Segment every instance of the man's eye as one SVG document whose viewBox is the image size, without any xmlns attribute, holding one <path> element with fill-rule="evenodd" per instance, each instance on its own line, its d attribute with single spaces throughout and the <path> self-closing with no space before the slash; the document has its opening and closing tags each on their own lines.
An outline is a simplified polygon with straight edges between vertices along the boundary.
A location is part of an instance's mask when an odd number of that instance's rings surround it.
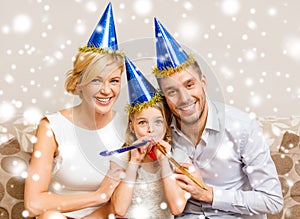
<svg viewBox="0 0 300 219">
<path fill-rule="evenodd" d="M 191 82 L 187 84 L 187 87 L 190 88 L 194 86 L 194 83 Z"/>
<path fill-rule="evenodd" d="M 176 91 L 174 90 L 169 90 L 167 93 L 168 96 L 172 96 L 176 94 Z"/>
</svg>

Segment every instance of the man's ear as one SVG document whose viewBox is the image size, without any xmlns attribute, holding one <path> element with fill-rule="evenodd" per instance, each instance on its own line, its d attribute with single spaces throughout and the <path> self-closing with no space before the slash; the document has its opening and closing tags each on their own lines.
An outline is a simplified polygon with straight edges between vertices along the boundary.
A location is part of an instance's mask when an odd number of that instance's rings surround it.
<svg viewBox="0 0 300 219">
<path fill-rule="evenodd" d="M 201 79 L 201 83 L 204 89 L 206 90 L 207 88 L 207 83 L 206 76 L 203 74 L 202 73 Z"/>
</svg>

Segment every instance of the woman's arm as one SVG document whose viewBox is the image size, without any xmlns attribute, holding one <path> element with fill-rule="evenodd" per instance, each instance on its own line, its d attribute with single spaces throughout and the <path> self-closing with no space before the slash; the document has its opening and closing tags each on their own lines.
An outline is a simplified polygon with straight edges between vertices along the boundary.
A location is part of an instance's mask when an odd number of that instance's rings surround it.
<svg viewBox="0 0 300 219">
<path fill-rule="evenodd" d="M 78 195 L 61 195 L 50 193 L 48 191 L 52 173 L 53 166 L 53 162 L 57 149 L 57 143 L 54 135 L 50 127 L 48 120 L 44 117 L 39 126 L 37 132 L 37 142 L 35 143 L 28 171 L 28 176 L 25 182 L 24 201 L 25 209 L 29 211 L 30 216 L 35 216 L 49 210 L 53 210 L 63 212 L 68 212 L 99 205 L 108 201 L 114 189 L 118 182 L 108 177 L 105 177 L 97 191 Z"/>
</svg>

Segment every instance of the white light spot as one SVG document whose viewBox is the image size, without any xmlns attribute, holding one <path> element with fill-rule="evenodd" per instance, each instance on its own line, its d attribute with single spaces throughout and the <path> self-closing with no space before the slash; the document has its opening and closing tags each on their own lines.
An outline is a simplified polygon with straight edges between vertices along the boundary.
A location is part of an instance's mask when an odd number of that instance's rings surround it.
<svg viewBox="0 0 300 219">
<path fill-rule="evenodd" d="M 6 25 L 1 28 L 3 34 L 7 34 L 10 33 L 10 27 Z"/>
<path fill-rule="evenodd" d="M 230 86 L 227 86 L 226 91 L 229 93 L 233 93 L 234 91 L 234 87 L 232 85 L 228 85 Z"/>
<path fill-rule="evenodd" d="M 254 30 L 257 28 L 257 24 L 253 21 L 251 20 L 247 22 L 247 25 L 249 29 Z"/>
<path fill-rule="evenodd" d="M 256 9 L 255 8 L 251 8 L 250 11 L 251 14 L 255 14 L 256 13 Z"/>
<path fill-rule="evenodd" d="M 160 204 L 160 208 L 163 210 L 167 209 L 167 204 L 164 202 L 163 202 Z"/>
<path fill-rule="evenodd" d="M 251 104 L 254 106 L 259 106 L 260 105 L 262 101 L 260 96 L 256 95 L 255 95 L 251 97 L 250 100 Z"/>
<path fill-rule="evenodd" d="M 234 75 L 233 71 L 226 66 L 222 66 L 220 69 L 220 71 L 225 78 L 232 78 Z"/>
<path fill-rule="evenodd" d="M 45 5 L 44 8 L 45 11 L 49 11 L 50 10 L 50 6 L 49 5 Z"/>
<path fill-rule="evenodd" d="M 30 17 L 29 16 L 24 14 L 22 14 L 15 16 L 15 18 L 13 20 L 12 29 L 17 33 L 26 33 L 30 31 L 32 25 L 32 21 Z"/>
<path fill-rule="evenodd" d="M 27 171 L 23 171 L 21 174 L 21 176 L 24 180 L 25 179 L 28 177 L 28 172 Z"/>
<path fill-rule="evenodd" d="M 106 199 L 107 195 L 104 193 L 103 193 L 99 196 L 103 199 Z"/>
<path fill-rule="evenodd" d="M 194 166 L 190 166 L 189 165 L 188 170 L 190 173 L 194 173 L 196 170 Z"/>
<path fill-rule="evenodd" d="M 33 173 L 32 178 L 34 181 L 38 181 L 40 178 L 38 174 L 34 174 Z"/>
<path fill-rule="evenodd" d="M 293 59 L 297 61 L 299 61 L 300 59 L 300 38 L 295 36 L 292 36 L 285 38 L 284 43 L 284 49 L 285 49 L 288 56 Z"/>
<path fill-rule="evenodd" d="M 184 3 L 184 8 L 187 10 L 192 10 L 193 9 L 193 5 L 191 4 L 192 3 L 188 1 Z"/>
<path fill-rule="evenodd" d="M 108 215 L 108 219 L 116 219 L 115 215 L 111 213 L 111 214 Z"/>
<path fill-rule="evenodd" d="M 42 154 L 41 155 L 41 151 L 38 151 L 38 150 L 34 152 L 34 156 L 37 158 L 40 158 Z"/>
<path fill-rule="evenodd" d="M 196 23 L 191 20 L 183 20 L 179 25 L 179 31 L 178 31 L 181 37 L 185 39 L 187 41 L 191 40 L 196 39 L 199 33 L 199 24 Z"/>
<path fill-rule="evenodd" d="M 221 6 L 222 11 L 225 15 L 232 16 L 236 15 L 239 12 L 240 8 L 240 4 L 238 0 L 223 0 Z"/>
<path fill-rule="evenodd" d="M 92 12 L 96 12 L 98 9 L 96 3 L 92 1 L 90 1 L 86 3 L 86 7 L 87 11 Z"/>
<path fill-rule="evenodd" d="M 244 34 L 242 36 L 242 40 L 248 40 L 248 35 Z"/>
<path fill-rule="evenodd" d="M 12 104 L 4 102 L 0 104 L 0 123 L 4 123 L 4 122 L 8 121 L 15 116 L 16 111 L 15 107 Z"/>
<path fill-rule="evenodd" d="M 245 85 L 249 87 L 253 85 L 254 83 L 252 78 L 246 78 L 245 83 Z"/>
<path fill-rule="evenodd" d="M 22 212 L 22 216 L 25 218 L 29 217 L 29 212 L 27 210 L 23 210 Z"/>
<path fill-rule="evenodd" d="M 187 199 L 191 198 L 191 194 L 189 192 L 185 192 L 184 195 L 186 199 Z"/>
<path fill-rule="evenodd" d="M 253 167 L 249 166 L 246 168 L 247 173 L 249 174 L 253 173 L 254 170 Z"/>
<path fill-rule="evenodd" d="M 125 9 L 125 4 L 124 3 L 120 3 L 119 8 L 121 9 Z"/>
<path fill-rule="evenodd" d="M 34 108 L 32 107 L 27 109 L 26 109 L 23 114 L 23 116 L 28 123 L 33 124 L 37 124 L 40 120 L 42 118 L 42 114 L 40 110 L 38 108 Z"/>
<path fill-rule="evenodd" d="M 14 81 L 14 79 L 12 75 L 8 74 L 5 75 L 5 80 L 8 84 L 12 84 Z"/>
<path fill-rule="evenodd" d="M 139 14 L 140 15 L 144 16 L 148 14 L 152 11 L 152 2 L 149 0 L 136 0 L 134 3 L 134 9 L 135 13 Z"/>
<path fill-rule="evenodd" d="M 51 130 L 47 130 L 46 133 L 47 138 L 48 137 L 52 137 L 53 135 L 52 131 Z"/>
<path fill-rule="evenodd" d="M 268 11 L 268 15 L 273 16 L 277 15 L 277 9 L 275 8 L 269 8 Z"/>
</svg>

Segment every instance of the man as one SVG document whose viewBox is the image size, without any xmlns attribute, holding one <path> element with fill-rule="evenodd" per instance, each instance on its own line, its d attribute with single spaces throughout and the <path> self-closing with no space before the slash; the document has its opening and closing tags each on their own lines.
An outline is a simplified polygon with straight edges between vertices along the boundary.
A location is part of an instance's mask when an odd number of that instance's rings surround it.
<svg viewBox="0 0 300 219">
<path fill-rule="evenodd" d="M 265 142 L 261 131 L 255 120 L 250 118 L 248 114 L 224 104 L 210 101 L 206 93 L 207 81 L 195 59 L 187 54 L 172 37 L 157 19 L 155 19 L 157 66 L 154 70 L 159 85 L 173 115 L 171 126 L 174 147 L 185 151 L 192 160 L 192 164 L 184 164 L 199 181 L 204 184 L 206 189 L 202 189 L 184 175 L 178 172 L 177 179 L 182 189 L 190 193 L 192 198 L 188 199 L 184 212 L 176 218 L 223 218 L 266 218 L 267 213 L 277 213 L 282 209 L 283 203 L 282 193 L 275 166 L 270 156 L 269 147 Z"/>
</svg>

